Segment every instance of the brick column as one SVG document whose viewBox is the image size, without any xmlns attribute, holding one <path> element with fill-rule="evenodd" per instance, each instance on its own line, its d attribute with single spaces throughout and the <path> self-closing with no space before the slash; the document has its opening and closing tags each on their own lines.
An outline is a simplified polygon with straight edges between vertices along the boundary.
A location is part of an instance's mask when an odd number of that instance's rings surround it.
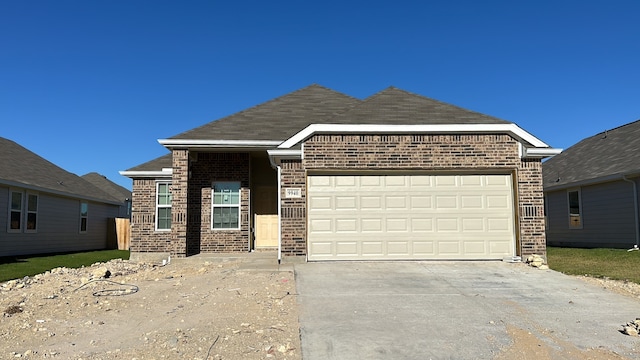
<svg viewBox="0 0 640 360">
<path fill-rule="evenodd" d="M 172 209 L 171 242 L 170 251 L 172 256 L 179 257 L 186 257 L 187 253 L 187 240 L 186 236 L 187 230 L 187 204 L 188 184 L 189 162 L 189 151 L 185 149 L 175 149 L 172 151 L 173 165 L 173 169 L 171 189 L 172 193 Z"/>
<path fill-rule="evenodd" d="M 281 196 L 281 215 L 282 237 L 281 250 L 283 256 L 302 256 L 306 255 L 307 246 L 306 241 L 306 174 L 304 169 L 300 160 L 283 160 L 281 166 L 281 185 L 282 189 Z M 285 188 L 298 188 L 302 189 L 302 198 L 285 198 L 284 194 Z"/>
<path fill-rule="evenodd" d="M 542 167 L 540 159 L 522 159 L 521 163 L 518 170 L 519 220 L 520 224 L 520 239 L 521 255 L 524 256 L 535 254 L 546 256 L 546 239 L 544 219 L 544 200 L 542 180 Z"/>
</svg>

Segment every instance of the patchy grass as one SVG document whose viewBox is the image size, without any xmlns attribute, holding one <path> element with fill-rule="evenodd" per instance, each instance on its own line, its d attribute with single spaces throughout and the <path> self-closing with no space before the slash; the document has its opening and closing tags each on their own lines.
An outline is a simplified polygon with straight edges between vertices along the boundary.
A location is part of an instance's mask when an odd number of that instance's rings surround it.
<svg viewBox="0 0 640 360">
<path fill-rule="evenodd" d="M 4 257 L 0 258 L 0 282 L 36 275 L 58 267 L 77 268 L 88 266 L 97 262 L 105 262 L 114 259 L 129 259 L 129 251 L 125 250 L 104 250 L 100 251 L 95 251 L 76 253 L 41 255 L 10 257 Z"/>
<path fill-rule="evenodd" d="M 608 278 L 616 280 L 625 280 L 640 284 L 640 251 L 628 251 L 623 249 L 596 248 L 592 249 L 549 247 L 547 249 L 547 257 L 548 263 L 551 269 L 570 275 L 585 275 L 600 278 Z"/>
</svg>

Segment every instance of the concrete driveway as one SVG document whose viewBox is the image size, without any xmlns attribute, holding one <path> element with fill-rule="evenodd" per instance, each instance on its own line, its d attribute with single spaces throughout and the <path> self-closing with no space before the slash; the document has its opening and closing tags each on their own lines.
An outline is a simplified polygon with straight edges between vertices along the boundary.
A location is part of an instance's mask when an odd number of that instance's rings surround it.
<svg viewBox="0 0 640 360">
<path fill-rule="evenodd" d="M 511 357 L 526 358 L 575 359 L 640 358 L 640 338 L 620 334 L 621 325 L 640 316 L 640 301 L 614 293 L 551 270 L 538 270 L 519 263 L 489 262 L 326 262 L 295 264 L 295 271 L 299 306 L 303 359 L 505 359 Z"/>
</svg>

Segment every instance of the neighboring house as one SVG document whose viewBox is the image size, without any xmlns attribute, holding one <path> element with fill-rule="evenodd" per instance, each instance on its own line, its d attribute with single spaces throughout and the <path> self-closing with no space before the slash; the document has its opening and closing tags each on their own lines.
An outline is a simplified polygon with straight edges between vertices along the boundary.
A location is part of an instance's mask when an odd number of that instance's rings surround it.
<svg viewBox="0 0 640 360">
<path fill-rule="evenodd" d="M 132 196 L 131 191 L 111 181 L 105 176 L 95 172 L 91 172 L 82 176 L 81 177 L 106 193 L 110 195 L 120 202 L 120 206 L 118 216 L 120 218 L 130 218 L 131 212 L 131 198 Z"/>
<path fill-rule="evenodd" d="M 59 167 L 12 141 L 0 137 L 0 256 L 7 256 L 106 249 L 108 241 L 108 219 L 118 216 L 120 201 L 112 197 L 82 178 Z"/>
<path fill-rule="evenodd" d="M 158 141 L 172 153 L 120 173 L 133 179 L 132 232 L 132 256 L 184 256 L 213 252 L 241 252 L 272 248 L 289 260 L 496 259 L 536 253 L 545 255 L 546 246 L 544 226 L 541 159 L 559 152 L 512 123 L 391 87 L 363 100 L 357 99 L 318 85 L 312 85 L 302 89 L 166 139 Z"/>
<path fill-rule="evenodd" d="M 640 120 L 589 137 L 568 148 L 561 154 L 543 163 L 545 200 L 547 219 L 547 235 L 549 244 L 557 246 L 631 248 L 639 243 L 638 212 L 638 189 L 640 173 Z"/>
</svg>

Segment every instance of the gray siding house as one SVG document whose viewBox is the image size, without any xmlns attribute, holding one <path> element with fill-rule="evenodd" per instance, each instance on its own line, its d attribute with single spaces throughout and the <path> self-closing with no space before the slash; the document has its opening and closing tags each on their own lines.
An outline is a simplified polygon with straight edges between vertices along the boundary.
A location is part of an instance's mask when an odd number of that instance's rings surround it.
<svg viewBox="0 0 640 360">
<path fill-rule="evenodd" d="M 81 176 L 82 178 L 110 195 L 120 201 L 120 205 L 118 215 L 119 218 L 130 218 L 131 214 L 131 201 L 132 193 L 127 189 L 111 181 L 106 176 L 93 172 L 92 172 Z"/>
<path fill-rule="evenodd" d="M 108 227 L 109 219 L 117 217 L 122 203 L 120 199 L 105 192 L 75 174 L 70 173 L 14 142 L 10 140 L 0 137 L 0 257 L 33 254 L 95 250 L 107 248 L 109 234 Z"/>
<path fill-rule="evenodd" d="M 553 246 L 631 248 L 640 241 L 638 217 L 638 187 L 640 183 L 640 120 L 586 138 L 567 149 L 562 153 L 543 163 L 543 177 L 545 200 L 547 243 Z"/>
</svg>

